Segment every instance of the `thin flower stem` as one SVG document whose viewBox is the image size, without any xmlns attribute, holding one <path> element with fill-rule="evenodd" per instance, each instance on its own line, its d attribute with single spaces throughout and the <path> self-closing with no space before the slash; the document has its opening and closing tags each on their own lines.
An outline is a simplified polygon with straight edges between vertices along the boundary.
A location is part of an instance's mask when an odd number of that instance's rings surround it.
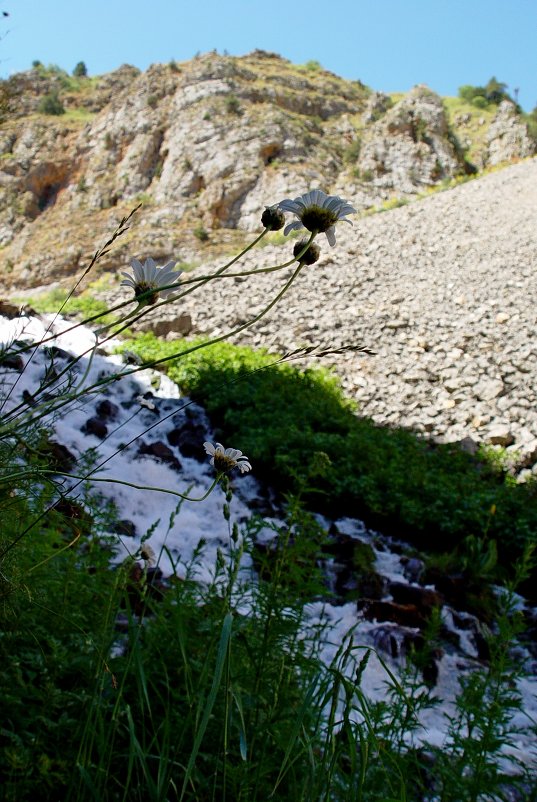
<svg viewBox="0 0 537 802">
<path fill-rule="evenodd" d="M 124 378 L 146 369 L 152 368 L 225 340 L 241 332 L 257 322 L 275 306 L 287 291 L 305 265 L 299 261 L 298 266 L 282 289 L 260 313 L 242 325 L 217 337 L 168 356 L 147 362 L 128 371 L 101 380 L 83 389 L 77 394 L 65 399 L 49 408 L 49 412 L 53 412 L 78 399 L 82 396 L 101 389 L 119 378 Z M 289 264 L 299 260 L 313 240 L 317 232 L 313 232 L 304 247 Z M 94 349 L 88 349 L 85 354 L 78 356 L 79 359 Z M 27 422 L 32 424 L 35 420 L 30 418 Z M 37 420 L 44 416 L 40 415 Z"/>
<path fill-rule="evenodd" d="M 146 490 L 159 492 L 175 496 L 187 501 L 200 502 L 206 499 L 216 486 L 222 477 L 223 473 L 218 473 L 206 493 L 201 496 L 196 498 L 187 496 L 176 491 L 158 487 L 139 485 L 122 480 L 109 478 L 93 477 L 91 472 L 85 476 L 73 474 L 61 473 L 57 471 L 47 470 L 41 470 L 38 472 L 44 475 L 49 473 L 79 480 L 73 487 L 68 489 L 67 493 L 71 492 L 80 484 L 84 481 L 100 482 L 125 485 L 140 490 Z M 51 504 L 7 546 L 0 553 L 0 560 L 4 558 L 36 524 L 50 513 L 54 509 L 54 504 Z"/>
<path fill-rule="evenodd" d="M 145 297 L 149 297 L 155 290 L 149 290 L 135 298 L 121 302 L 110 309 L 96 314 L 76 324 L 61 332 L 60 335 L 54 334 L 28 346 L 20 349 L 14 353 L 18 354 L 30 349 L 35 349 L 28 362 L 32 360 L 38 347 L 78 328 L 89 323 L 94 322 L 105 315 L 115 312 L 134 301 L 138 301 L 138 307 L 119 320 L 102 327 L 100 332 L 120 324 L 128 324 L 111 333 L 99 343 L 100 347 L 110 339 L 119 335 L 132 323 L 139 321 L 150 308 L 142 303 Z M 216 273 L 183 282 L 180 284 L 196 283 L 196 285 L 185 292 L 163 300 L 155 305 L 151 305 L 151 309 L 159 308 L 160 306 L 174 302 L 182 298 L 207 282 L 217 277 L 228 277 L 222 275 L 225 270 L 237 261 L 260 241 L 270 229 L 265 229 L 249 245 L 235 257 L 220 268 Z M 94 346 L 81 354 L 65 368 L 60 374 L 40 387 L 36 395 L 40 394 L 47 390 L 75 365 L 79 361 L 94 350 Z M 269 269 L 262 269 L 262 272 L 271 272 L 291 265 L 297 259 L 293 258 L 286 263 Z M 25 406 L 22 402 L 10 411 L 9 420 Z M 161 287 L 159 291 L 177 287 L 177 282 Z M 251 271 L 244 274 L 249 275 Z M 49 326 L 53 325 L 54 320 Z M 65 301 L 61 308 L 65 305 Z"/>
<path fill-rule="evenodd" d="M 222 274 L 229 267 L 234 264 L 238 261 L 259 242 L 271 229 L 265 228 L 253 241 L 237 255 L 234 257 L 227 263 L 217 270 L 214 276 L 218 276 Z"/>
<path fill-rule="evenodd" d="M 155 310 L 168 303 L 177 301 L 182 299 L 210 281 L 222 278 L 233 278 L 254 275 L 258 273 L 264 273 L 275 272 L 291 266 L 294 262 L 299 260 L 305 253 L 318 232 L 313 232 L 307 242 L 297 256 L 281 264 L 268 268 L 259 268 L 249 271 L 245 271 L 238 273 L 227 273 L 223 275 L 224 271 L 233 264 L 252 247 L 267 233 L 267 228 L 261 235 L 237 257 L 221 268 L 215 273 L 205 276 L 200 276 L 181 281 L 181 288 L 191 284 L 195 285 L 169 299 L 165 299 L 153 305 L 150 309 Z M 146 309 L 137 316 L 133 318 L 130 322 L 135 323 L 144 316 Z M 114 332 L 114 336 L 119 336 L 124 330 L 125 327 Z M 170 285 L 159 289 L 163 290 L 177 285 Z"/>
<path fill-rule="evenodd" d="M 108 248 L 113 244 L 115 240 L 127 231 L 129 227 L 127 224 L 131 218 L 141 206 L 140 204 L 132 210 L 129 215 L 122 219 L 111 237 L 94 255 L 89 265 L 77 281 L 70 291 L 53 318 L 49 323 L 45 334 L 50 331 L 61 312 L 82 281 L 99 259 L 108 252 Z M 23 374 L 21 373 L 17 378 L 0 405 L 0 412 L 2 411 Z M 38 342 L 31 345 L 33 350 L 25 367 L 32 361 L 39 347 L 42 343 Z"/>
<path fill-rule="evenodd" d="M 40 567 L 56 557 L 63 552 L 74 546 L 81 536 L 81 533 L 79 532 L 74 539 L 60 549 L 58 550 L 30 568 L 27 573 L 29 574 Z"/>
<path fill-rule="evenodd" d="M 203 501 L 209 496 L 220 480 L 224 473 L 219 472 L 207 491 L 200 497 L 194 497 L 183 494 L 176 491 L 156 486 L 151 486 L 141 485 L 123 480 L 118 479 L 93 476 L 91 473 L 85 476 L 80 475 L 49 470 L 43 470 L 39 469 L 39 474 L 52 474 L 64 477 L 70 479 L 77 479 L 83 481 L 97 482 L 124 485 L 139 490 L 153 491 L 172 495 L 186 501 L 199 502 Z"/>
</svg>

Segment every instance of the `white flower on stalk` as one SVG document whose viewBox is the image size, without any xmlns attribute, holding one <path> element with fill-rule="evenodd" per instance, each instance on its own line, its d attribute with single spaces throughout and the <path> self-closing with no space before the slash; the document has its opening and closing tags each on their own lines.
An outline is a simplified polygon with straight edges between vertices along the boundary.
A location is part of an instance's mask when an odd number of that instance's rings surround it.
<svg viewBox="0 0 537 802">
<path fill-rule="evenodd" d="M 156 555 L 153 549 L 149 544 L 146 543 L 142 545 L 140 553 L 141 558 L 144 560 L 146 568 L 154 566 L 156 563 Z"/>
<path fill-rule="evenodd" d="M 349 202 L 337 196 L 330 196 L 321 190 L 316 189 L 294 199 L 285 199 L 277 205 L 283 211 L 295 214 L 299 219 L 288 224 L 283 231 L 285 236 L 292 230 L 305 228 L 314 233 L 325 233 L 330 246 L 334 246 L 336 242 L 335 233 L 335 224 L 340 221 L 347 222 L 352 225 L 351 221 L 345 219 L 346 215 L 357 212 Z"/>
<path fill-rule="evenodd" d="M 152 290 L 150 294 L 140 300 L 142 306 L 155 304 L 159 296 L 166 298 L 175 291 L 179 284 L 177 280 L 182 273 L 174 269 L 176 262 L 172 261 L 161 267 L 157 267 L 152 258 L 147 258 L 144 265 L 138 260 L 134 258 L 130 262 L 133 274 L 122 272 L 124 279 L 120 286 L 127 286 L 133 289 L 136 299 Z M 166 289 L 161 288 L 174 284 Z"/>
<path fill-rule="evenodd" d="M 245 473 L 251 470 L 251 465 L 246 456 L 240 450 L 232 448 L 225 448 L 219 443 L 213 444 L 207 441 L 204 445 L 206 453 L 211 456 L 210 464 L 219 472 L 227 472 L 237 466 L 241 473 Z"/>
</svg>

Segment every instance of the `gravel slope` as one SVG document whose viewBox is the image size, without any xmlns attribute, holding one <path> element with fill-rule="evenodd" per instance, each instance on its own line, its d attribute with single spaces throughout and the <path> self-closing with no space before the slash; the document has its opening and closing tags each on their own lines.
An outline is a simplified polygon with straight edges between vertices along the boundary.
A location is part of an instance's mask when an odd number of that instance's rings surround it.
<svg viewBox="0 0 537 802">
<path fill-rule="evenodd" d="M 359 402 L 360 412 L 380 423 L 408 427 L 450 442 L 470 436 L 473 440 L 508 446 L 520 465 L 530 466 L 537 460 L 536 357 L 537 160 L 531 159 L 407 206 L 355 221 L 354 226 L 338 225 L 338 245 L 330 250 L 323 235 L 321 261 L 305 270 L 283 299 L 266 317 L 231 341 L 283 350 L 318 344 L 334 347 L 362 344 L 375 350 L 375 356 L 347 353 L 326 358 L 342 379 L 346 393 Z M 289 270 L 248 279 L 230 279 L 214 282 L 180 302 L 180 309 L 191 314 L 194 331 L 217 334 L 248 319 L 267 303 L 289 274 Z M 250 269 L 288 259 L 289 246 L 257 248 L 240 264 Z M 178 305 L 164 308 L 162 316 L 177 316 Z"/>
</svg>

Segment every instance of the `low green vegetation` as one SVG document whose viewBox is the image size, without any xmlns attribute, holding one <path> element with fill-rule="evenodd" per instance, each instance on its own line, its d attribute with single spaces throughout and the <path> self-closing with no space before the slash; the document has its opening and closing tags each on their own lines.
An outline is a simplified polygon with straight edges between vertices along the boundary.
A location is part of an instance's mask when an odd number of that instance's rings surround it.
<svg viewBox="0 0 537 802">
<path fill-rule="evenodd" d="M 490 105 L 498 105 L 504 100 L 509 100 L 514 102 L 512 98 L 507 92 L 507 85 L 499 81 L 493 76 L 484 87 L 480 86 L 464 85 L 459 88 L 459 97 L 463 100 L 480 109 L 486 108 Z"/>
<path fill-rule="evenodd" d="M 61 101 L 57 92 L 53 92 L 44 96 L 40 101 L 38 107 L 38 111 L 44 114 L 57 116 L 65 114 L 65 109 Z"/>
<path fill-rule="evenodd" d="M 2 523 L 0 530 L 0 688 L 3 716 L 0 744 L 1 798 L 7 802 L 33 802 L 37 800 L 193 802 L 230 799 L 240 802 L 351 800 L 366 802 L 419 802 L 432 788 L 441 802 L 478 801 L 482 793 L 533 785 L 528 770 L 518 778 L 506 777 L 498 763 L 499 749 L 509 743 L 508 718 L 522 706 L 512 683 L 520 671 L 509 649 L 521 625 L 508 594 L 498 618 L 498 633 L 489 637 L 490 665 L 471 674 L 461 689 L 450 724 L 450 747 L 408 748 L 408 735 L 422 732 L 416 715 L 439 704 L 421 679 L 420 666 L 427 652 L 415 652 L 399 682 L 383 662 L 388 699 L 375 703 L 368 700 L 360 684 L 372 650 L 345 640 L 328 666 L 318 656 L 324 625 L 308 630 L 303 602 L 324 592 L 316 555 L 325 534 L 297 500 L 289 497 L 287 521 L 267 562 L 257 556 L 254 543 L 262 521 L 254 517 L 240 529 L 233 522 L 233 499 L 226 486 L 222 528 L 229 531 L 230 563 L 218 558 L 212 582 L 202 585 L 194 579 L 205 548 L 201 541 L 195 555 L 163 584 L 144 562 L 144 546 L 112 570 L 108 562 L 116 540 L 108 534 L 115 525 L 115 510 L 87 493 L 77 499 L 63 498 L 63 511 L 51 507 L 51 484 L 18 480 L 13 494 L 13 446 L 0 440 Z M 49 464 L 39 456 L 44 444 L 35 441 L 23 459 L 36 470 Z M 238 570 L 243 554 L 258 560 L 259 583 Z M 436 629 L 433 619 L 425 650 L 433 648 Z"/>
<path fill-rule="evenodd" d="M 301 69 L 303 69 L 308 72 L 318 72 L 324 69 L 321 64 L 318 60 L 309 60 L 302 65 L 296 65 Z"/>
<path fill-rule="evenodd" d="M 236 95 L 231 94 L 226 97 L 224 102 L 226 113 L 240 116 L 242 113 L 241 105 L 239 100 Z"/>
<path fill-rule="evenodd" d="M 108 308 L 108 304 L 96 298 L 93 292 L 87 292 L 68 299 L 68 292 L 60 287 L 49 292 L 23 298 L 14 298 L 16 302 L 23 303 L 40 313 L 55 313 L 62 307 L 62 315 L 72 315 L 86 319 L 96 315 L 102 315 Z M 109 322 L 109 318 L 105 316 L 98 319 L 104 323 Z"/>
<path fill-rule="evenodd" d="M 210 238 L 209 234 L 202 223 L 198 223 L 193 230 L 194 236 L 202 243 L 208 242 Z"/>
<path fill-rule="evenodd" d="M 528 133 L 533 140 L 537 143 L 537 105 L 530 113 L 522 115 L 527 127 Z"/>
<path fill-rule="evenodd" d="M 537 527 L 537 498 L 535 485 L 518 485 L 483 453 L 474 458 L 453 445 L 437 445 L 407 431 L 376 426 L 369 420 L 358 416 L 353 405 L 345 399 L 335 378 L 323 369 L 299 370 L 289 364 L 273 364 L 276 358 L 265 352 L 222 343 L 187 354 L 167 364 L 168 374 L 182 389 L 205 406 L 226 442 L 238 443 L 255 464 L 256 474 L 280 490 L 299 489 L 306 483 L 310 489 L 307 499 L 318 509 L 331 514 L 364 517 L 373 525 L 406 538 L 428 550 L 450 551 L 467 535 L 481 536 L 487 527 L 488 536 L 498 541 L 501 570 L 505 571 L 527 543 L 533 541 Z M 179 351 L 177 342 L 163 342 L 149 333 L 128 342 L 125 347 L 139 354 L 145 360 L 160 359 Z M 185 349 L 199 347 L 202 341 L 185 342 Z"/>
</svg>

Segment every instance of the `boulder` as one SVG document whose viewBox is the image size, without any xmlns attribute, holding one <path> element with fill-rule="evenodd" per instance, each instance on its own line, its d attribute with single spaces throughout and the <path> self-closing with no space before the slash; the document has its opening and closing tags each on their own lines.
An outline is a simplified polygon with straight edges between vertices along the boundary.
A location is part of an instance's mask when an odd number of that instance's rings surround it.
<svg viewBox="0 0 537 802">
<path fill-rule="evenodd" d="M 138 451 L 139 455 L 147 455 L 167 464 L 179 471 L 181 470 L 181 464 L 170 448 L 164 443 L 160 441 L 148 444 L 142 441 L 140 444 Z"/>
</svg>

